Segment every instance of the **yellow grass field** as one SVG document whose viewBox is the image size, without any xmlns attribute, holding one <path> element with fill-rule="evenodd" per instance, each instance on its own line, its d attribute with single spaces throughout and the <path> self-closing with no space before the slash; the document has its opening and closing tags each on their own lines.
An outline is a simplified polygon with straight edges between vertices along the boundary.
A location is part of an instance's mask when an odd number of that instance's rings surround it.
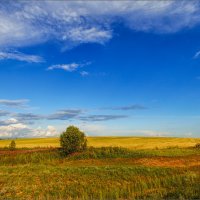
<svg viewBox="0 0 200 200">
<path fill-rule="evenodd" d="M 151 137 L 88 137 L 88 146 L 101 147 L 114 146 L 123 147 L 131 149 L 152 149 L 157 148 L 162 149 L 160 148 L 177 147 L 190 147 L 195 146 L 196 143 L 200 143 L 200 138 L 183 138 Z M 30 139 L 18 139 L 14 140 L 16 141 L 17 148 L 21 148 L 25 147 L 29 148 L 40 147 L 59 147 L 59 138 L 32 138 Z M 0 140 L 0 147 L 5 147 L 9 145 L 11 141 L 12 140 Z"/>
</svg>

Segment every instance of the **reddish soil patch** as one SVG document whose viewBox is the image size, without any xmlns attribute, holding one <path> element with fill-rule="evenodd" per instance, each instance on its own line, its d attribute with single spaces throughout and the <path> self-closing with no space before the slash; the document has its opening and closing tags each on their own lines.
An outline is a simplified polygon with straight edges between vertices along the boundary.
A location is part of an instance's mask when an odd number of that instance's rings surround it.
<svg viewBox="0 0 200 200">
<path fill-rule="evenodd" d="M 200 168 L 200 156 L 187 156 L 183 157 L 177 157 L 173 158 L 169 157 L 161 157 L 141 158 L 125 158 L 105 159 L 96 159 L 70 160 L 72 161 L 67 160 L 63 162 L 64 165 L 77 166 L 103 166 L 122 165 L 137 165 L 146 166 L 165 167 L 186 167 L 199 166 Z"/>
<path fill-rule="evenodd" d="M 133 163 L 138 164 L 139 164 L 147 166 L 152 166 L 169 167 L 183 167 L 196 166 L 200 166 L 200 156 L 187 156 L 183 157 L 163 157 L 147 158 L 143 158 L 139 159 L 135 162 Z"/>
</svg>

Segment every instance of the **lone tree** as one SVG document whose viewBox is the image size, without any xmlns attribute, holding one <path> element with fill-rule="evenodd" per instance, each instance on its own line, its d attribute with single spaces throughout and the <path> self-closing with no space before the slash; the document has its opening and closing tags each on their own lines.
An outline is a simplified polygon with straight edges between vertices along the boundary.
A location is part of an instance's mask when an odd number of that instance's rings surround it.
<svg viewBox="0 0 200 200">
<path fill-rule="evenodd" d="M 12 140 L 9 146 L 9 149 L 12 150 L 12 151 L 16 149 L 16 144 L 14 140 Z"/>
<path fill-rule="evenodd" d="M 85 135 L 84 132 L 80 131 L 79 128 L 78 128 L 74 126 L 69 126 L 66 130 L 66 131 L 61 134 L 60 137 L 60 144 L 62 149 L 65 154 L 68 154 L 85 150 L 87 147 L 87 140 Z"/>
</svg>

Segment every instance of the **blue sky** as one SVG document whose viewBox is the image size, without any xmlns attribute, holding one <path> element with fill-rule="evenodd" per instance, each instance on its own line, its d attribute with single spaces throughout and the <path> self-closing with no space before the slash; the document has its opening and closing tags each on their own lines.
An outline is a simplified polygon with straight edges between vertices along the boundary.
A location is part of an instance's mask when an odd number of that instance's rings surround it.
<svg viewBox="0 0 200 200">
<path fill-rule="evenodd" d="M 107 135 L 123 136 L 127 135 L 152 136 L 200 137 L 200 118 L 200 42 L 199 38 L 200 30 L 200 1 L 102 1 L 1 1 L 0 10 L 0 138 L 17 137 L 47 137 L 56 136 L 71 124 L 77 125 L 88 135 L 102 136 Z"/>
</svg>

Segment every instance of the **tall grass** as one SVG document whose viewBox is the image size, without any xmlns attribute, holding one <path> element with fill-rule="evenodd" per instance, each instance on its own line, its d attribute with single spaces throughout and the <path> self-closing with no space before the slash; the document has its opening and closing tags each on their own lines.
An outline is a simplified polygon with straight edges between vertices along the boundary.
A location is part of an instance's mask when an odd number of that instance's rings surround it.
<svg viewBox="0 0 200 200">
<path fill-rule="evenodd" d="M 187 159 L 191 156 L 199 156 L 199 150 L 193 148 L 181 149 L 177 148 L 160 150 L 159 149 L 149 150 L 129 150 L 124 148 L 114 147 L 108 147 L 96 148 L 90 147 L 87 151 L 74 154 L 67 156 L 63 156 L 59 149 L 47 149 L 43 151 L 36 151 L 30 152 L 26 150 L 18 150 L 11 153 L 10 151 L 4 154 L 0 154 L 0 199 L 49 199 L 86 199 L 114 199 L 159 199 L 198 199 L 200 196 L 199 183 L 200 178 L 199 173 L 199 166 L 188 166 L 180 168 L 170 167 L 153 167 L 140 165 L 127 165 L 124 161 L 128 158 L 134 159 L 143 158 L 148 158 L 169 157 L 173 158 L 175 155 L 178 160 L 179 157 Z M 108 159 L 113 165 L 99 165 L 99 161 Z M 115 161 L 120 158 L 119 164 L 115 165 Z"/>
<path fill-rule="evenodd" d="M 23 153 L 23 150 L 29 150 L 27 149 L 19 149 L 13 152 L 9 153 L 9 148 L 8 153 L 0 154 L 0 165 L 11 165 L 35 163 L 41 163 L 52 164 L 55 162 L 61 162 L 69 160 L 75 160 L 96 159 L 129 158 L 139 158 L 164 157 L 177 157 L 195 155 L 200 155 L 199 149 L 193 148 L 173 148 L 163 149 L 141 150 L 130 150 L 125 148 L 117 147 L 103 147 L 99 148 L 89 147 L 86 151 L 72 154 L 67 156 L 63 154 L 59 148 L 49 149 L 48 148 L 43 151 L 38 150 L 31 152 L 32 151 Z M 22 153 L 19 152 L 22 150 Z"/>
<path fill-rule="evenodd" d="M 200 155 L 200 151 L 198 149 L 194 148 L 176 148 L 178 147 L 162 149 L 140 150 L 131 150 L 126 148 L 116 147 L 103 147 L 99 148 L 89 147 L 87 150 L 81 153 L 74 154 L 69 157 L 72 159 L 95 159 L 114 158 L 137 158 L 162 156 L 167 157 L 175 157 L 191 155 Z"/>
<path fill-rule="evenodd" d="M 182 169 L 176 169 L 141 167 L 129 167 L 125 166 L 111 167 L 73 167 L 57 166 L 33 165 L 32 166 L 2 167 L 0 177 L 1 183 L 0 196 L 12 199 L 167 199 L 194 199 L 199 197 L 199 189 L 198 191 L 199 177 L 196 171 L 190 171 Z"/>
</svg>

